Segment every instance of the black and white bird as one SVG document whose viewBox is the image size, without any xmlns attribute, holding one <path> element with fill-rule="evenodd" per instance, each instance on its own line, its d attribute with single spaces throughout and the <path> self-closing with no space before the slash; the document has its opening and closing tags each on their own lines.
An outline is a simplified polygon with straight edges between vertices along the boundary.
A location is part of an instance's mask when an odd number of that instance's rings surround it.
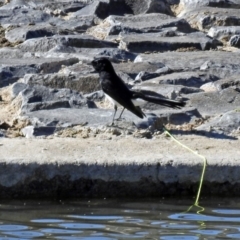
<svg viewBox="0 0 240 240">
<path fill-rule="evenodd" d="M 152 96 L 142 92 L 136 91 L 129 89 L 120 77 L 116 73 L 110 61 L 104 57 L 95 59 L 91 62 L 94 69 L 99 73 L 100 79 L 100 83 L 103 91 L 108 99 L 113 103 L 115 111 L 113 117 L 113 123 L 114 121 L 118 106 L 122 106 L 123 109 L 119 117 L 120 118 L 125 108 L 142 119 L 145 115 L 139 106 L 143 104 L 143 100 L 146 101 L 157 104 L 172 108 L 180 108 L 185 106 L 185 102 L 180 101 L 176 101 L 158 97 L 159 96 Z"/>
</svg>

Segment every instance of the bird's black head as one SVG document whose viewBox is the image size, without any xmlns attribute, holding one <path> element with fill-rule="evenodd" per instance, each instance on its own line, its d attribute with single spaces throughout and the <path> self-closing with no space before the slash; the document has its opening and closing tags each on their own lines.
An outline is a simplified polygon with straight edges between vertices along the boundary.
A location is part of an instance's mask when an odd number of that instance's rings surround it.
<svg viewBox="0 0 240 240">
<path fill-rule="evenodd" d="M 91 63 L 94 68 L 97 72 L 108 71 L 108 72 L 110 71 L 114 71 L 113 68 L 113 67 L 109 59 L 102 57 L 101 58 L 97 58 L 92 61 Z"/>
</svg>

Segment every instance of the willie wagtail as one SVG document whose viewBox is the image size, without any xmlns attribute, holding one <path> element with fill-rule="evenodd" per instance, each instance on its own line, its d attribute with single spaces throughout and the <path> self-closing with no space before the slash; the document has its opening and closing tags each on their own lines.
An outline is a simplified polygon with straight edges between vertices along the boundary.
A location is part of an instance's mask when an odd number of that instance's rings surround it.
<svg viewBox="0 0 240 240">
<path fill-rule="evenodd" d="M 112 123 L 114 121 L 118 106 L 123 106 L 123 109 L 119 117 L 120 118 L 125 108 L 127 109 L 142 119 L 145 115 L 139 106 L 142 104 L 141 100 L 144 100 L 153 103 L 165 106 L 172 108 L 179 108 L 184 106 L 185 102 L 171 100 L 149 95 L 145 93 L 137 91 L 131 90 L 127 87 L 123 81 L 116 73 L 110 61 L 104 57 L 99 58 L 95 59 L 91 62 L 94 68 L 99 74 L 100 78 L 100 82 L 102 89 L 106 96 L 114 105 L 115 110 Z"/>
</svg>

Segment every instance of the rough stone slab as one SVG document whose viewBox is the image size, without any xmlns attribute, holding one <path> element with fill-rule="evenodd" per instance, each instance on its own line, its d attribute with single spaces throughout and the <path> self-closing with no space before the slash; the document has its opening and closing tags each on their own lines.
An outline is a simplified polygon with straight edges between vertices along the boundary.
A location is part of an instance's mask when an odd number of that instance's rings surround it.
<svg viewBox="0 0 240 240">
<path fill-rule="evenodd" d="M 211 27 L 208 32 L 208 36 L 222 40 L 222 39 L 226 41 L 231 38 L 231 36 L 235 35 L 240 34 L 240 26 L 219 26 L 215 27 Z"/>
<path fill-rule="evenodd" d="M 64 33 L 71 32 L 82 33 L 86 31 L 89 28 L 96 25 L 97 20 L 98 21 L 96 16 L 83 16 L 75 19 L 62 20 L 58 19 L 57 20 L 53 19 L 50 23 L 55 26 L 59 29 L 59 33 L 63 35 Z"/>
<path fill-rule="evenodd" d="M 78 48 L 68 47 L 61 45 L 57 45 L 52 49 L 46 52 L 33 52 L 24 54 L 23 57 L 25 56 L 29 58 L 30 56 L 38 58 L 59 58 L 63 59 L 76 58 L 78 59 L 80 63 L 89 64 L 96 57 L 106 57 L 116 63 L 129 61 L 130 59 L 134 60 L 136 58 L 136 54 L 132 53 L 126 51 L 121 49 L 105 48 L 100 49 L 90 48 Z M 13 53 L 14 54 L 10 54 L 10 56 L 15 54 Z M 92 73 L 92 67 L 91 69 L 90 73 L 91 71 Z"/>
<path fill-rule="evenodd" d="M 100 40 L 88 35 L 83 35 L 77 34 L 79 35 L 56 35 L 52 37 L 42 38 L 30 39 L 19 45 L 18 48 L 26 52 L 46 52 L 55 47 L 58 45 L 63 45 L 71 47 L 83 48 L 87 48 L 116 47 L 117 45 L 118 44 L 112 42 Z"/>
<path fill-rule="evenodd" d="M 43 9 L 50 10 L 52 14 L 56 12 L 56 10 L 60 10 L 64 13 L 76 12 L 77 11 L 84 7 L 88 4 L 88 1 L 82 1 L 78 2 L 74 0 L 71 0 L 67 1 L 35 1 L 36 6 L 34 7 L 37 9 Z"/>
<path fill-rule="evenodd" d="M 52 61 L 53 65 L 48 67 L 53 68 L 54 68 L 55 61 L 56 62 L 58 62 L 58 67 L 60 67 L 60 63 L 62 65 L 68 65 L 79 62 L 77 61 L 79 60 L 75 58 L 73 59 L 56 59 L 58 58 L 53 59 L 45 58 L 46 59 L 40 58 L 36 58 L 20 59 L 14 58 L 16 59 L 0 59 L 0 66 L 4 67 L 7 66 L 11 66 L 30 65 L 37 65 L 40 67 L 45 64 L 50 64 Z M 43 71 L 47 72 L 47 69 L 42 68 Z"/>
<path fill-rule="evenodd" d="M 153 52 L 155 51 L 160 52 L 171 51 L 175 51 L 182 48 L 192 48 L 200 50 L 207 50 L 216 48 L 220 44 L 207 37 L 203 34 L 196 33 L 183 36 L 161 37 L 157 33 L 153 34 L 148 34 L 130 34 L 123 37 L 122 38 L 119 45 L 120 48 L 126 50 L 133 52 L 140 52 L 138 53 L 147 52 Z"/>
<path fill-rule="evenodd" d="M 218 92 L 208 92 L 192 94 L 189 94 L 188 97 L 190 100 L 190 105 L 193 107 L 197 108 L 201 115 L 209 116 L 211 115 L 218 114 L 222 114 L 229 111 L 238 109 L 240 105 L 240 93 L 232 88 L 228 88 Z"/>
<path fill-rule="evenodd" d="M 114 111 L 113 107 L 108 109 L 92 108 L 68 108 L 58 108 L 45 110 L 41 110 L 30 112 L 29 111 L 24 113 L 25 118 L 29 119 L 33 126 L 56 126 L 65 128 L 71 126 L 80 125 L 93 127 L 100 128 L 107 125 L 111 124 Z M 146 118 L 142 119 L 139 118 L 130 112 L 126 110 L 123 114 L 123 120 L 119 122 L 125 124 L 123 123 L 129 122 L 134 123 L 134 128 L 136 131 L 136 127 L 143 129 L 151 127 L 152 130 L 161 129 L 163 124 L 171 123 L 174 124 L 182 124 L 193 120 L 201 117 L 198 111 L 194 108 L 186 108 L 182 110 L 176 109 L 172 109 L 164 107 L 158 107 L 158 110 L 144 110 L 147 116 Z M 117 116 L 120 114 L 121 108 L 118 109 Z M 121 129 L 122 132 L 127 126 L 122 126 Z"/>
<path fill-rule="evenodd" d="M 168 15 L 172 15 L 172 12 L 168 3 L 164 0 L 165 1 L 151 0 L 125 0 L 126 4 L 131 7 L 132 10 L 135 15 L 141 14 L 158 13 L 163 13 Z"/>
<path fill-rule="evenodd" d="M 31 56 L 27 53 L 25 53 L 19 49 L 15 48 L 5 47 L 1 48 L 0 49 L 0 58 L 3 59 L 9 58 L 14 59 L 19 59 L 24 57 L 28 57 Z"/>
<path fill-rule="evenodd" d="M 0 20 L 1 25 L 5 28 L 9 27 L 10 26 L 15 26 L 32 24 L 41 23 L 49 21 L 52 18 L 51 15 L 39 10 L 34 10 L 30 8 L 26 8 L 22 7 L 22 6 L 17 9 L 4 9 L 4 6 L 0 8 L 0 15 L 2 16 Z"/>
<path fill-rule="evenodd" d="M 29 1 L 23 0 L 14 0 L 10 1 L 4 2 L 7 3 L 2 6 L 1 7 L 0 9 L 7 9 L 14 10 L 16 7 L 16 9 L 23 8 L 23 9 L 26 8 L 31 8 L 31 2 L 29 5 Z"/>
<path fill-rule="evenodd" d="M 86 63 L 90 63 L 95 57 L 106 57 L 113 62 L 117 63 L 121 62 L 134 61 L 137 55 L 136 53 L 132 53 L 118 48 L 110 48 L 112 47 L 106 48 L 79 48 L 71 47 L 63 45 L 58 45 L 49 51 L 45 53 L 39 53 L 39 52 L 35 54 L 36 56 L 49 57 L 59 57 L 64 58 L 75 57 L 79 59 L 81 61 Z M 7 55 L 3 53 L 2 55 Z M 1 57 L 1 53 L 0 51 L 0 55 Z"/>
<path fill-rule="evenodd" d="M 65 124 L 69 124 L 73 126 L 76 125 L 82 125 L 95 126 L 95 127 L 103 125 L 110 124 L 112 120 L 112 118 L 114 111 L 113 109 L 90 109 L 84 108 L 80 109 L 66 108 L 59 108 L 57 109 L 45 110 L 41 110 L 33 112 L 26 113 L 24 116 L 28 117 L 31 121 L 33 124 L 36 120 L 37 118 L 38 125 L 42 126 L 46 126 L 54 122 L 59 126 L 68 126 Z M 134 115 L 126 111 L 125 115 L 128 115 L 128 119 L 132 118 L 133 121 L 137 119 Z"/>
<path fill-rule="evenodd" d="M 134 0 L 109 0 L 105 1 L 101 0 L 103 1 L 94 1 L 90 4 L 78 11 L 73 14 L 72 14 L 71 18 L 77 18 L 86 15 L 95 15 L 104 20 L 107 16 L 112 15 L 117 15 L 132 14 L 136 15 L 143 14 L 157 13 L 161 13 L 169 15 L 173 15 L 169 5 L 166 1 L 150 0 L 140 0 L 142 1 Z"/>
<path fill-rule="evenodd" d="M 180 0 L 180 2 L 179 4 L 181 9 L 185 12 L 190 10 L 191 9 L 195 9 L 204 6 L 219 8 L 239 8 L 240 6 L 240 1 L 238 0 L 230 0 L 232 1 L 224 0 Z"/>
<path fill-rule="evenodd" d="M 145 62 L 158 64 L 156 63 L 162 63 L 174 71 L 178 72 L 185 71 L 193 71 L 200 70 L 221 78 L 227 77 L 235 75 L 239 75 L 239 71 L 240 57 L 239 53 L 230 52 L 212 51 L 200 51 L 196 52 L 168 52 L 152 54 L 151 55 L 145 54 L 139 54 L 134 61 L 136 63 Z"/>
<path fill-rule="evenodd" d="M 84 16 L 95 15 L 100 18 L 103 19 L 107 17 L 109 13 L 109 1 L 94 1 L 90 4 L 89 4 L 71 15 L 71 18 L 76 18 Z"/>
<path fill-rule="evenodd" d="M 98 74 L 83 74 L 80 72 L 76 72 L 78 73 L 70 73 L 62 74 L 64 73 L 44 74 L 26 74 L 24 77 L 24 83 L 31 85 L 33 85 L 37 84 L 52 88 L 58 89 L 62 88 L 66 88 L 77 91 L 83 93 L 88 93 L 96 91 L 100 89 L 99 78 Z"/>
<path fill-rule="evenodd" d="M 58 31 L 59 30 L 55 27 L 50 25 L 49 26 L 43 25 L 36 25 L 30 26 L 25 26 L 17 27 L 8 31 L 6 31 L 5 36 L 6 39 L 11 42 L 23 42 L 28 39 L 35 38 L 43 37 L 47 37 L 55 35 Z"/>
<path fill-rule="evenodd" d="M 35 67 L 29 64 L 27 65 L 20 65 L 0 66 L 0 87 L 4 87 L 15 82 L 25 75 L 27 73 L 37 73 L 39 70 Z"/>
<path fill-rule="evenodd" d="M 45 109 L 69 108 L 79 108 L 88 106 L 88 101 L 79 93 L 66 88 L 58 89 L 53 89 L 38 85 L 32 86 L 28 86 L 26 83 L 26 87 L 22 90 L 20 95 L 22 99 L 21 111 L 22 115 L 24 113 Z"/>
<path fill-rule="evenodd" d="M 186 32 L 190 32 L 192 31 L 189 25 L 185 20 L 158 13 L 152 13 L 148 14 L 142 14 L 131 16 L 110 16 L 104 20 L 101 24 L 90 29 L 87 31 L 92 35 L 98 37 L 96 38 L 104 39 L 108 36 L 113 35 L 117 35 L 122 32 L 125 33 L 135 33 L 160 32 L 162 29 L 174 27 L 175 31 Z"/>
<path fill-rule="evenodd" d="M 62 65 L 71 65 L 78 62 L 78 59 L 74 58 L 63 59 L 57 58 L 32 58 L 18 59 L 14 59 L 8 58 L 10 59 L 0 59 L 0 85 L 1 87 L 6 86 L 16 81 L 20 78 L 24 76 L 25 74 L 34 73 L 50 73 L 59 71 L 61 69 Z"/>
<path fill-rule="evenodd" d="M 185 31 L 189 30 L 188 28 L 188 24 L 182 19 L 176 18 L 168 15 L 157 13 L 153 13 L 151 14 L 142 14 L 134 16 L 123 16 L 125 17 L 117 16 L 110 16 L 104 21 L 111 23 L 116 23 L 114 24 L 120 23 L 122 27 L 128 28 L 131 29 L 131 28 L 136 29 L 142 30 L 142 32 L 151 31 L 158 32 L 156 31 L 163 28 L 172 27 L 176 27 L 180 31 L 178 27 L 182 26 L 183 30 L 185 26 Z"/>
<path fill-rule="evenodd" d="M 208 31 L 211 27 L 216 26 L 240 26 L 240 22 L 239 9 L 233 9 L 215 8 L 214 9 L 209 7 L 199 7 L 199 8 L 188 11 L 185 14 L 184 12 L 178 15 L 178 17 L 184 18 L 191 26 L 192 27 L 197 29 L 201 31 Z"/>
<path fill-rule="evenodd" d="M 117 64 L 113 64 L 115 71 L 120 71 L 124 72 L 130 76 L 130 77 L 134 78 L 142 71 L 150 72 L 154 72 L 165 67 L 165 65 L 164 64 L 160 62 L 148 63 L 147 61 L 139 62 L 135 61 L 137 62 L 125 62 Z M 135 58 L 138 59 L 138 58 L 139 57 Z"/>
<path fill-rule="evenodd" d="M 1 199 L 8 198 L 39 198 L 46 197 L 53 198 L 82 197 L 139 197 L 188 196 L 194 197 L 196 196 L 202 168 L 202 159 L 198 158 L 176 144 L 170 139 L 162 137 L 158 139 L 137 139 L 127 137 L 113 140 L 83 139 L 62 138 L 46 139 L 1 139 L 0 172 L 0 192 Z M 206 157 L 208 162 L 204 179 L 201 196 L 239 196 L 240 192 L 236 190 L 240 183 L 239 168 L 240 157 L 239 140 L 226 140 L 215 138 L 211 139 L 195 135 L 175 135 L 180 141 Z"/>
<path fill-rule="evenodd" d="M 216 90 L 214 91 L 219 91 L 224 89 L 227 88 L 231 87 L 235 89 L 239 89 L 240 87 L 240 76 L 238 75 L 234 76 L 231 76 L 227 78 L 224 78 L 214 82 L 212 82 L 212 87 Z"/>
<path fill-rule="evenodd" d="M 180 72 L 172 73 L 171 73 L 148 80 L 149 83 L 156 84 L 167 84 L 180 85 L 192 87 L 199 87 L 206 83 L 211 82 L 218 81 L 216 80 L 220 79 L 213 75 L 199 71 L 192 71 L 194 72 L 189 71 L 187 72 L 181 72 L 181 74 L 178 73 Z"/>
<path fill-rule="evenodd" d="M 181 125 L 187 123 L 193 123 L 195 120 L 203 118 L 196 108 L 190 107 L 186 107 L 182 109 L 174 109 L 162 107 L 157 107 L 159 108 L 151 112 L 157 116 L 157 118 L 155 121 L 155 129 L 162 129 L 161 128 L 164 123 L 164 125 L 168 124 Z"/>
<path fill-rule="evenodd" d="M 215 132 L 219 134 L 224 133 L 222 132 L 229 134 L 233 132 L 233 131 L 237 131 L 240 132 L 240 107 L 239 109 L 233 110 L 217 116 L 209 121 L 196 128 L 198 130 L 202 131 L 202 130 L 211 132 Z"/>
<path fill-rule="evenodd" d="M 11 87 L 11 98 L 13 99 L 17 97 L 19 93 L 28 87 L 27 84 L 21 83 L 22 82 L 18 82 L 14 83 Z"/>
</svg>

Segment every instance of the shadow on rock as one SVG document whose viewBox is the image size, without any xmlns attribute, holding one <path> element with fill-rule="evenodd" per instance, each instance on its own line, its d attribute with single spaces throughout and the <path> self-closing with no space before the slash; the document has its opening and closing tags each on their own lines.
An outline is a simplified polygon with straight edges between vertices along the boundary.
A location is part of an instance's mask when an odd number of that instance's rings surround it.
<svg viewBox="0 0 240 240">
<path fill-rule="evenodd" d="M 210 138 L 221 139 L 238 140 L 238 138 L 236 137 L 227 135 L 223 133 L 210 132 L 203 130 L 191 130 L 193 131 L 186 130 L 188 131 L 184 130 L 176 130 L 174 129 L 169 132 L 173 135 L 187 135 L 189 134 L 194 135 L 192 134 L 196 135 L 200 135 L 205 136 Z"/>
</svg>

